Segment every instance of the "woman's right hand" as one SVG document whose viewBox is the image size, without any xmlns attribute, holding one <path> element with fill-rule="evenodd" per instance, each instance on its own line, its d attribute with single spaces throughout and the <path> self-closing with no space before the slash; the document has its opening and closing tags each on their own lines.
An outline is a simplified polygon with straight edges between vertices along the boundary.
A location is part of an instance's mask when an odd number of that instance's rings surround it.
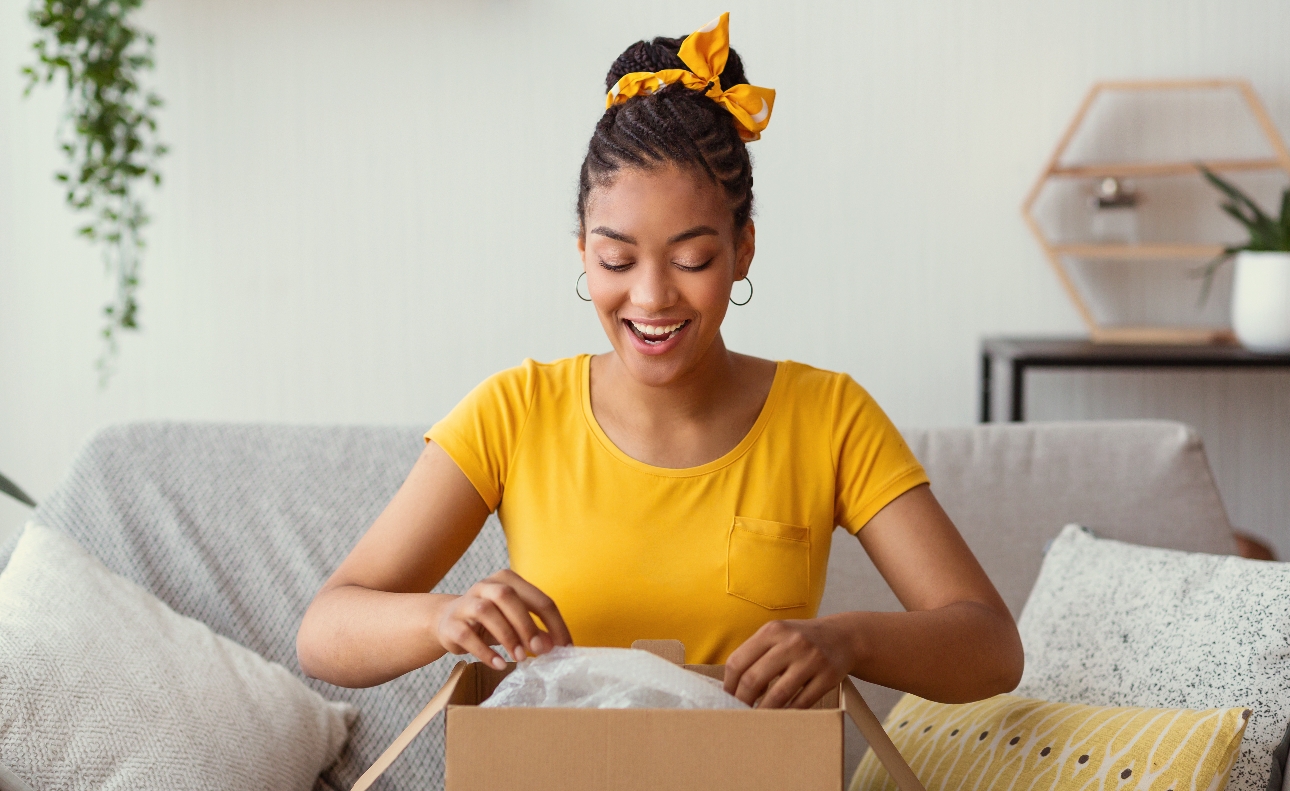
<svg viewBox="0 0 1290 791">
<path fill-rule="evenodd" d="M 301 668 L 309 676 L 345 687 L 369 687 L 381 684 L 440 659 L 445 653 L 472 654 L 493 667 L 503 659 L 489 645 L 501 644 L 516 658 L 545 653 L 555 646 L 572 644 L 566 624 L 551 599 L 512 571 L 502 571 L 475 585 L 463 596 L 431 592 L 476 539 L 491 510 L 473 484 L 443 449 L 430 441 L 395 497 L 324 585 L 306 612 L 297 635 L 297 653 Z"/>
<path fill-rule="evenodd" d="M 437 625 L 437 637 L 442 647 L 452 654 L 469 654 L 498 669 L 504 669 L 507 661 L 490 647 L 501 645 L 517 660 L 546 653 L 556 646 L 572 646 L 572 640 L 561 615 L 553 600 L 536 587 L 509 569 L 504 569 L 475 584 L 464 594 L 444 606 Z M 535 614 L 546 628 L 540 628 L 533 618 Z"/>
</svg>

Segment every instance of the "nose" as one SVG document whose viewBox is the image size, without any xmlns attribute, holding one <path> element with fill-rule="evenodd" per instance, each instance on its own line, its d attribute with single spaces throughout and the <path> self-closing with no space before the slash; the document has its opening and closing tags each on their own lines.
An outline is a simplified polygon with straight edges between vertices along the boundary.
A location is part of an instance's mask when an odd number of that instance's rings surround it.
<svg viewBox="0 0 1290 791">
<path fill-rule="evenodd" d="M 677 292 L 672 281 L 670 269 L 667 265 L 651 262 L 646 265 L 638 267 L 638 276 L 632 287 L 630 295 L 632 303 L 643 311 L 658 313 L 674 305 L 677 300 Z"/>
</svg>

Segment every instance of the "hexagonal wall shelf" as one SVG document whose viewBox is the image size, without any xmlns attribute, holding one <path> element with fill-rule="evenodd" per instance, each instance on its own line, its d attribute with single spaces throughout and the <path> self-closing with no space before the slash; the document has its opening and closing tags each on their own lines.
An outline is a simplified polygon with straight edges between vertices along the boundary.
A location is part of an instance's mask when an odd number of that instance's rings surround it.
<svg viewBox="0 0 1290 791">
<path fill-rule="evenodd" d="M 1216 303 L 1190 317 L 1205 322 L 1198 325 L 1161 318 L 1161 311 L 1144 311 L 1148 319 L 1126 322 L 1107 317 L 1117 305 L 1150 302 L 1164 290 L 1150 281 L 1154 273 L 1193 270 L 1220 254 L 1225 244 L 1240 240 L 1218 210 L 1219 198 L 1201 179 L 1197 162 L 1216 172 L 1236 174 L 1271 196 L 1281 173 L 1290 174 L 1290 154 L 1251 85 L 1242 79 L 1174 81 L 1101 82 L 1091 88 L 1023 204 L 1022 214 L 1095 342 L 1198 344 L 1232 342 L 1224 305 Z M 1088 206 L 1097 206 L 1091 194 L 1098 183 L 1116 189 L 1135 180 L 1151 187 L 1141 190 L 1151 211 L 1144 214 L 1144 234 L 1135 223 L 1128 237 L 1114 238 L 1088 230 Z M 1095 296 L 1089 284 L 1095 273 L 1110 277 L 1118 286 Z M 1042 221 L 1035 211 L 1040 203 L 1061 209 L 1064 201 L 1064 219 Z M 1219 124 L 1209 132 L 1182 116 L 1207 113 Z M 1182 278 L 1174 277 L 1174 290 L 1182 294 Z M 1200 288 L 1194 277 L 1186 287 Z M 1192 209 L 1179 196 L 1185 192 Z"/>
</svg>

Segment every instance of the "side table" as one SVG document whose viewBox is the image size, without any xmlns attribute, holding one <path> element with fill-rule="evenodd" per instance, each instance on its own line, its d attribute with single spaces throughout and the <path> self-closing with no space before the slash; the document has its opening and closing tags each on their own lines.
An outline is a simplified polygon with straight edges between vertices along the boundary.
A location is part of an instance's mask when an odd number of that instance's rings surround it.
<svg viewBox="0 0 1290 791">
<path fill-rule="evenodd" d="M 1025 421 L 1025 391 L 1027 370 L 1033 368 L 1175 368 L 1290 368 L 1290 354 L 1258 354 L 1235 345 L 1159 345 L 1099 344 L 1080 338 L 987 337 L 981 343 L 980 423 L 989 423 L 1005 415 L 1012 423 Z"/>
</svg>

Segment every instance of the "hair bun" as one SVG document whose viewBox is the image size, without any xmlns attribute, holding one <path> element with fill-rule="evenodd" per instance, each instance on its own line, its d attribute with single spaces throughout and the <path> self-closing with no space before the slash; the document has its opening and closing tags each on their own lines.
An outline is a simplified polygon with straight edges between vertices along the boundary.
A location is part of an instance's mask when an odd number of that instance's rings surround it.
<svg viewBox="0 0 1290 791">
<path fill-rule="evenodd" d="M 657 37 L 651 41 L 639 41 L 631 45 L 615 60 L 606 77 L 606 91 L 611 90 L 625 74 L 638 72 L 652 73 L 668 69 L 686 69 L 687 67 L 678 54 L 683 38 Z M 742 62 L 735 50 L 730 48 L 726 66 L 720 77 L 721 86 L 726 89 L 735 85 L 747 83 Z"/>
</svg>

